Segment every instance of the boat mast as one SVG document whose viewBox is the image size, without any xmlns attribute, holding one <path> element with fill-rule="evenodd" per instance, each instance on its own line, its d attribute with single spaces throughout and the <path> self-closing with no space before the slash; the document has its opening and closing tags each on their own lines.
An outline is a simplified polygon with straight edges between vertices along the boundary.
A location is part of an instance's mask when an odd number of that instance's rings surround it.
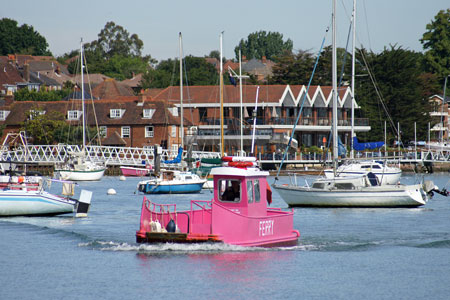
<svg viewBox="0 0 450 300">
<path fill-rule="evenodd" d="M 180 64 L 180 109 L 180 126 L 181 134 L 180 132 L 181 140 L 181 146 L 184 150 L 184 130 L 183 103 L 183 77 L 182 60 L 183 56 L 182 51 L 182 35 L 180 31 L 179 33 L 179 46 L 180 52 L 179 56 Z"/>
<path fill-rule="evenodd" d="M 83 134 L 82 133 L 83 140 L 83 150 L 84 150 L 86 145 L 85 126 L 85 110 L 84 103 L 85 99 L 84 90 L 84 64 L 83 59 L 84 61 L 83 52 L 83 40 L 81 37 L 80 48 L 80 58 L 81 78 L 81 89 L 82 109 L 82 122 Z"/>
<path fill-rule="evenodd" d="M 241 58 L 241 48 L 239 48 L 239 74 L 240 94 L 240 149 L 241 153 L 239 154 L 242 156 L 244 156 L 243 140 L 243 112 L 242 93 L 242 77 Z"/>
<path fill-rule="evenodd" d="M 356 27 L 356 0 L 354 0 L 353 3 L 353 32 L 352 53 L 352 69 L 351 90 L 352 95 L 351 110 L 351 141 L 350 139 L 351 151 L 350 153 L 352 160 L 354 157 L 353 139 L 354 135 L 354 113 L 355 91 L 355 59 Z"/>
<path fill-rule="evenodd" d="M 221 136 L 220 150 L 222 158 L 224 155 L 224 120 L 223 114 L 224 110 L 223 105 L 223 72 L 222 51 L 222 43 L 223 31 L 220 35 L 220 75 L 219 73 L 220 79 L 220 116 Z"/>
<path fill-rule="evenodd" d="M 337 118 L 337 99 L 338 95 L 337 84 L 337 65 L 336 40 L 336 0 L 333 0 L 332 29 L 333 27 L 332 44 L 332 84 L 333 96 L 332 103 L 333 105 L 332 110 L 333 124 L 332 122 L 333 146 L 333 164 L 334 176 L 336 176 L 336 172 L 338 159 L 338 141 Z"/>
</svg>

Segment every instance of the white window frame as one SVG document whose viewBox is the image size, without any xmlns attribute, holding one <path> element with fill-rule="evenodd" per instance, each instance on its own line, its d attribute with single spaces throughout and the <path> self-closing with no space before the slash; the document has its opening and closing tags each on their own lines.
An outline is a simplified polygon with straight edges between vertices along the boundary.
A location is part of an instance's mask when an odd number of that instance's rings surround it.
<svg viewBox="0 0 450 300">
<path fill-rule="evenodd" d="M 107 137 L 107 126 L 99 126 L 99 133 L 100 137 L 104 138 Z"/>
<path fill-rule="evenodd" d="M 124 138 L 130 138 L 131 134 L 131 130 L 130 126 L 122 126 L 121 129 L 121 137 Z"/>
<path fill-rule="evenodd" d="M 171 137 L 176 138 L 177 131 L 177 127 L 176 125 L 172 125 L 171 128 Z"/>
<path fill-rule="evenodd" d="M 70 120 L 79 120 L 82 114 L 82 111 L 74 110 L 69 110 L 67 113 L 67 119 Z"/>
<path fill-rule="evenodd" d="M 143 109 L 143 118 L 150 119 L 152 118 L 156 110 L 157 109 Z"/>
<path fill-rule="evenodd" d="M 145 137 L 148 138 L 153 138 L 154 136 L 154 126 L 145 126 Z"/>
<path fill-rule="evenodd" d="M 2 121 L 6 120 L 7 116 L 9 115 L 10 111 L 0 110 L 0 120 L 4 120 Z"/>
<path fill-rule="evenodd" d="M 115 119 L 123 118 L 122 117 L 123 115 L 125 110 L 121 109 L 110 109 L 110 118 Z"/>
<path fill-rule="evenodd" d="M 170 107 L 172 108 L 168 108 L 168 109 L 171 113 L 173 116 L 179 116 L 178 109 L 177 107 Z"/>
</svg>

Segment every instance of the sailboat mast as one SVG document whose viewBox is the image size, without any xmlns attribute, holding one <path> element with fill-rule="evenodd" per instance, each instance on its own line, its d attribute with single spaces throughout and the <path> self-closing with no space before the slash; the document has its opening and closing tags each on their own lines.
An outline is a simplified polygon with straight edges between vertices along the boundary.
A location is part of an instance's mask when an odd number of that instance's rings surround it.
<svg viewBox="0 0 450 300">
<path fill-rule="evenodd" d="M 84 68 L 83 43 L 83 39 L 81 39 L 80 46 L 80 59 L 81 79 L 81 89 L 82 109 L 82 127 L 83 131 L 82 135 L 83 141 L 83 150 L 84 150 L 86 145 L 85 126 L 85 108 L 84 103 L 85 99 L 84 92 Z"/>
<path fill-rule="evenodd" d="M 180 31 L 179 36 L 179 46 L 180 52 L 179 56 L 180 66 L 180 112 L 180 126 L 181 146 L 184 150 L 184 130 L 183 103 L 183 73 L 182 64 L 183 60 L 182 45 L 182 35 Z"/>
<path fill-rule="evenodd" d="M 353 160 L 354 156 L 353 140 L 354 132 L 354 113 L 355 91 L 355 63 L 356 31 L 356 0 L 353 0 L 353 31 L 352 52 L 352 69 L 351 90 L 352 94 L 351 111 L 351 138 L 350 142 L 351 146 L 351 157 Z"/>
<path fill-rule="evenodd" d="M 224 121 L 223 94 L 223 72 L 222 51 L 222 41 L 223 31 L 220 36 L 220 87 L 220 116 L 221 136 L 220 150 L 222 158 L 224 155 Z"/>
<path fill-rule="evenodd" d="M 336 173 L 338 157 L 338 141 L 337 118 L 337 99 L 338 95 L 337 84 L 337 64 L 336 41 L 336 0 L 333 0 L 332 29 L 333 27 L 332 44 L 332 86 L 333 94 L 332 103 L 333 105 L 332 110 L 333 124 L 332 128 L 333 140 L 333 167 L 334 173 Z"/>
<path fill-rule="evenodd" d="M 239 49 L 239 70 L 240 98 L 240 151 L 241 151 L 240 155 L 243 156 L 244 156 L 243 151 L 244 151 L 243 144 L 243 112 L 242 93 L 242 70 L 241 65 L 242 61 L 241 53 L 241 49 Z"/>
</svg>

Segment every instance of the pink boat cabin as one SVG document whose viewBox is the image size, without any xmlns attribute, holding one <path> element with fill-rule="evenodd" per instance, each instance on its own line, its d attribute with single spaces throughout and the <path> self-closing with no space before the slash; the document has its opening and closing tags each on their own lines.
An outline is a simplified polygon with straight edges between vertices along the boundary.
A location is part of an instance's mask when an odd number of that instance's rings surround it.
<svg viewBox="0 0 450 300">
<path fill-rule="evenodd" d="M 211 201 L 197 200 L 192 200 L 190 210 L 184 211 L 177 211 L 176 204 L 157 204 L 144 197 L 141 213 L 140 229 L 136 234 L 137 243 L 162 243 L 166 242 L 181 243 L 216 242 L 222 242 L 234 245 L 247 246 L 289 246 L 296 245 L 300 234 L 297 230 L 293 229 L 293 210 L 284 211 L 279 208 L 269 208 L 272 193 L 266 179 L 269 173 L 253 167 L 218 167 L 211 170 L 214 183 L 214 197 Z"/>
</svg>

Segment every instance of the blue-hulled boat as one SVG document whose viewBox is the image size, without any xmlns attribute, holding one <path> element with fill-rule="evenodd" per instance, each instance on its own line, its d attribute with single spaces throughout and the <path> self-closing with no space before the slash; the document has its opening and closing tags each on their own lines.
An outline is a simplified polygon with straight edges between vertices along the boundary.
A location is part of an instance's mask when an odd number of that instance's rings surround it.
<svg viewBox="0 0 450 300">
<path fill-rule="evenodd" d="M 138 191 L 149 194 L 174 194 L 193 193 L 197 193 L 201 191 L 202 187 L 206 180 L 201 178 L 196 174 L 190 172 L 186 172 L 174 170 L 162 170 L 159 176 L 148 180 L 140 181 L 138 184 Z"/>
</svg>

